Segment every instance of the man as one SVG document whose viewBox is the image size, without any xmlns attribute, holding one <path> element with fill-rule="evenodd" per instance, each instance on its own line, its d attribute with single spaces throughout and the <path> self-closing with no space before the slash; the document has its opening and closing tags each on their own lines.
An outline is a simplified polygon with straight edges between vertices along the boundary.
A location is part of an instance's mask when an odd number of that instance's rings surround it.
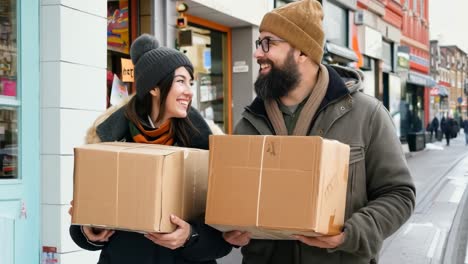
<svg viewBox="0 0 468 264">
<path fill-rule="evenodd" d="M 345 223 L 343 232 L 334 236 L 313 237 L 295 236 L 292 240 L 280 241 L 251 239 L 248 232 L 233 231 L 224 233 L 225 240 L 234 245 L 242 247 L 243 264 L 307 263 L 376 263 L 383 240 L 392 234 L 410 217 L 415 205 L 415 189 L 398 139 L 395 134 L 391 117 L 379 101 L 360 92 L 362 88 L 362 75 L 357 71 L 337 66 L 330 67 L 321 64 L 323 54 L 324 34 L 322 27 L 323 12 L 320 3 L 315 0 L 301 0 L 274 10 L 265 15 L 260 26 L 260 35 L 254 55 L 260 67 L 259 77 L 255 83 L 256 98 L 251 105 L 246 108 L 241 119 L 235 129 L 235 134 L 288 135 L 316 135 L 331 139 L 335 139 L 350 145 L 351 149 Z"/>
</svg>

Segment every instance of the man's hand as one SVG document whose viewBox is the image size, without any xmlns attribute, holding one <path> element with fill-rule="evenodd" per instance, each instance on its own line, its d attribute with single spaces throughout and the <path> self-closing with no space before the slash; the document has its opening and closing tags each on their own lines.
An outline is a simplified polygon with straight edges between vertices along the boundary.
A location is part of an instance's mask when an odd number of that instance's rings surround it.
<svg viewBox="0 0 468 264">
<path fill-rule="evenodd" d="M 171 233 L 164 234 L 158 233 L 151 233 L 145 234 L 145 237 L 149 239 L 156 244 L 173 250 L 178 248 L 184 245 L 189 238 L 191 230 L 190 224 L 181 219 L 175 215 L 171 215 L 170 219 L 173 224 L 177 225 L 176 230 Z"/>
<path fill-rule="evenodd" d="M 250 239 L 251 234 L 249 232 L 235 231 L 228 231 L 230 232 L 225 232 L 223 233 L 223 237 L 225 240 L 226 241 L 232 245 L 239 246 L 241 247 L 247 245 L 250 241 L 251 237 Z"/>
<path fill-rule="evenodd" d="M 292 236 L 294 237 L 303 243 L 314 247 L 332 249 L 330 248 L 335 248 L 342 244 L 344 241 L 345 237 L 345 233 L 343 231 L 342 233 L 332 236 L 326 236 L 308 237 L 300 235 L 296 235 Z"/>
</svg>

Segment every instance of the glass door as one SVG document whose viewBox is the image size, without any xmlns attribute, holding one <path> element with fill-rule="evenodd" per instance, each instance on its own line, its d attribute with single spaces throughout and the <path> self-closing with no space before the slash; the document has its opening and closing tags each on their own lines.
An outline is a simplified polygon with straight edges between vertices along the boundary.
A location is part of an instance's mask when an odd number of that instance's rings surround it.
<svg viewBox="0 0 468 264">
<path fill-rule="evenodd" d="M 39 81 L 39 1 L 0 0 L 0 263 L 7 264 L 39 263 L 39 212 L 40 198 L 39 194 L 40 186 L 39 151 Z"/>
<path fill-rule="evenodd" d="M 231 92 L 232 82 L 231 72 L 229 68 L 231 64 L 231 32 L 229 28 L 200 18 L 188 15 L 189 26 L 183 30 L 186 37 L 188 34 L 191 41 L 183 43 L 179 41 L 179 49 L 186 54 L 194 66 L 194 87 L 193 85 L 194 96 L 192 100 L 192 106 L 198 109 L 205 119 L 211 120 L 217 125 L 226 133 L 232 133 L 232 107 Z"/>
</svg>

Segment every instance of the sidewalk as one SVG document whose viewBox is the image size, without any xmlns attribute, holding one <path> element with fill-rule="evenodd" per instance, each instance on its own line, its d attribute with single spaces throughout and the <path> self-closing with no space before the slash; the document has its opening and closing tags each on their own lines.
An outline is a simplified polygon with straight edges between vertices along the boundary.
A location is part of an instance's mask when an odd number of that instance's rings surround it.
<svg viewBox="0 0 468 264">
<path fill-rule="evenodd" d="M 406 224 L 395 234 L 386 240 L 382 249 L 380 264 L 407 263 L 416 264 L 437 263 L 441 261 L 449 232 L 459 204 L 468 183 L 468 179 L 465 175 L 468 169 L 468 149 L 465 145 L 463 132 L 455 139 L 451 140 L 451 146 L 445 146 L 445 141 L 428 144 L 424 151 L 411 154 L 407 161 L 417 189 L 416 209 L 414 214 Z"/>
</svg>

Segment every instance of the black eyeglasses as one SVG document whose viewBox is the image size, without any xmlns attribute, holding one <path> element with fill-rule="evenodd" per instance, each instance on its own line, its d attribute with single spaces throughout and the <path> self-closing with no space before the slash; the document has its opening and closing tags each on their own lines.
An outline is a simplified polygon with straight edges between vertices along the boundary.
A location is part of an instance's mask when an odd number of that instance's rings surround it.
<svg viewBox="0 0 468 264">
<path fill-rule="evenodd" d="M 267 37 L 266 38 L 260 39 L 259 39 L 255 41 L 256 48 L 257 50 L 260 45 L 262 47 L 262 51 L 265 53 L 267 53 L 269 50 L 270 46 L 270 42 L 286 42 L 285 40 L 279 39 L 274 39 Z"/>
</svg>

